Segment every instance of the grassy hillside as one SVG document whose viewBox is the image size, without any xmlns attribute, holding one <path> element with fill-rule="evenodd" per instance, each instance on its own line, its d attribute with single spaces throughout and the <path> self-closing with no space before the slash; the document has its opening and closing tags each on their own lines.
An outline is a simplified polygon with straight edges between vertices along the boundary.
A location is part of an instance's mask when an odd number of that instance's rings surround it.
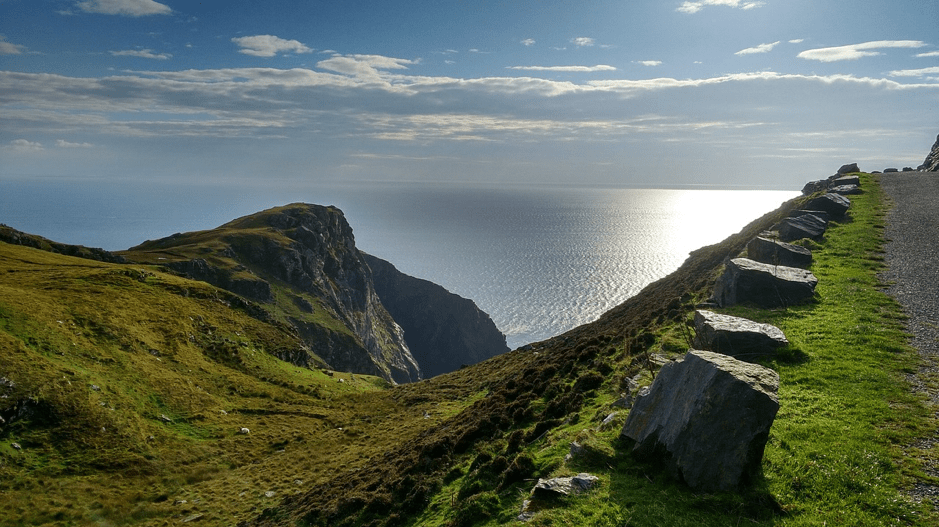
<svg viewBox="0 0 939 527">
<path fill-rule="evenodd" d="M 0 396 L 0 413 L 7 422 L 0 433 L 0 524 L 91 524 L 172 525 L 191 519 L 205 525 L 446 525 L 461 526 L 512 523 L 536 478 L 589 472 L 600 477 L 600 487 L 580 497 L 535 503 L 536 515 L 527 525 L 936 525 L 939 519 L 930 506 L 913 502 L 901 492 L 916 478 L 929 481 L 917 459 L 936 455 L 934 447 L 912 447 L 934 423 L 903 377 L 916 368 L 916 356 L 905 345 L 900 308 L 881 291 L 883 201 L 873 176 L 864 176 L 865 195 L 855 196 L 850 219 L 831 226 L 823 241 L 813 244 L 819 285 L 816 303 L 786 310 L 725 309 L 781 327 L 792 344 L 767 365 L 781 373 L 780 409 L 766 449 L 762 479 L 742 493 L 695 494 L 654 466 L 635 462 L 616 439 L 627 412 L 612 405 L 631 376 L 647 384 L 656 365 L 688 348 L 686 327 L 695 303 L 706 299 L 726 257 L 739 255 L 748 241 L 799 205 L 795 201 L 753 222 L 739 234 L 693 253 L 683 267 L 592 323 L 557 337 L 427 381 L 391 388 L 378 378 L 299 368 L 274 358 L 302 344 L 284 324 L 262 322 L 246 314 L 253 306 L 219 289 L 158 272 L 154 266 L 104 264 L 0 243 Z M 569 462 L 564 459 L 574 439 L 586 452 Z M 614 411 L 611 425 L 600 425 Z"/>
</svg>

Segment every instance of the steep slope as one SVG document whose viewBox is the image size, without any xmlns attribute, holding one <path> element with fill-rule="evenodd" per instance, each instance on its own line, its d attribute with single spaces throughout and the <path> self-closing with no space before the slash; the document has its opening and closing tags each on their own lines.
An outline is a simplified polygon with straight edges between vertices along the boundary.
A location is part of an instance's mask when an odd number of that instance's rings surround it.
<svg viewBox="0 0 939 527">
<path fill-rule="evenodd" d="M 391 263 L 363 252 L 362 254 L 372 271 L 376 290 L 383 304 L 395 320 L 402 326 L 407 344 L 425 376 L 430 377 L 456 370 L 462 366 L 474 364 L 508 351 L 505 337 L 497 328 L 488 315 L 479 309 L 473 301 L 451 293 L 439 285 L 401 273 Z"/>
<path fill-rule="evenodd" d="M 291 494 L 326 483 L 343 472 L 360 470 L 382 458 L 386 450 L 413 441 L 422 430 L 463 409 L 466 394 L 422 392 L 420 398 L 390 389 L 390 383 L 378 377 L 331 371 L 307 348 L 294 327 L 270 318 L 255 304 L 209 284 L 162 271 L 159 266 L 109 264 L 0 242 L 0 525 L 162 525 L 199 520 L 201 525 L 236 525 Z M 295 363 L 303 361 L 316 368 L 298 368 Z"/>
<path fill-rule="evenodd" d="M 307 204 L 291 204 L 237 219 L 213 230 L 174 235 L 160 240 L 149 241 L 120 254 L 130 261 L 162 265 L 256 301 L 276 319 L 293 325 L 310 348 L 336 370 L 377 375 L 394 382 L 412 382 L 422 378 L 421 370 L 406 344 L 401 329 L 381 303 L 373 285 L 371 271 L 355 246 L 352 230 L 339 209 Z"/>
</svg>

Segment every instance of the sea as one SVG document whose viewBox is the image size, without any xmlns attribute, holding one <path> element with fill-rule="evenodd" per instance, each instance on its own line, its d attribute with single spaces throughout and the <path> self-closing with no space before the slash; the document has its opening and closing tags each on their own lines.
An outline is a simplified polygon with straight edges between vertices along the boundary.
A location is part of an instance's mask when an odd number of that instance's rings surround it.
<svg viewBox="0 0 939 527">
<path fill-rule="evenodd" d="M 592 320 L 679 267 L 692 250 L 721 241 L 765 213 L 798 195 L 799 191 L 755 190 L 596 188 L 408 182 L 259 184 L 255 182 L 231 183 L 166 183 L 86 178 L 24 177 L 0 179 L 0 223 L 61 242 L 119 250 L 178 232 L 209 229 L 247 214 L 286 203 L 303 202 L 339 206 L 352 226 L 358 248 L 393 263 L 402 272 L 440 284 L 451 292 L 470 299 L 490 315 L 512 348 L 551 337 Z"/>
</svg>

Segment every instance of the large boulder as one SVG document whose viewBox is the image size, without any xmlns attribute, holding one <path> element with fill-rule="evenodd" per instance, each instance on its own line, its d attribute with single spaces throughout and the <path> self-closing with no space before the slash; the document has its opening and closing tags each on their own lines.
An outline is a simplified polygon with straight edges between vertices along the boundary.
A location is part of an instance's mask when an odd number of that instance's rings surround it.
<svg viewBox="0 0 939 527">
<path fill-rule="evenodd" d="M 827 229 L 827 221 L 813 214 L 804 214 L 799 216 L 786 218 L 782 220 L 779 224 L 775 226 L 775 230 L 779 232 L 779 238 L 785 242 L 808 238 L 817 240 L 821 239 Z"/>
<path fill-rule="evenodd" d="M 708 351 L 690 350 L 681 361 L 665 365 L 657 376 L 647 395 L 638 397 L 619 436 L 632 444 L 632 451 L 637 457 L 663 461 L 673 474 L 683 480 L 693 489 L 706 492 L 734 490 L 752 481 L 759 469 L 770 429 L 779 407 L 777 395 L 779 382 L 779 374 L 767 368 Z"/>
<path fill-rule="evenodd" d="M 847 164 L 840 167 L 837 173 L 838 175 L 845 174 L 861 172 L 856 162 L 855 163 Z"/>
<path fill-rule="evenodd" d="M 939 172 L 939 137 L 938 135 L 936 141 L 926 158 L 923 164 L 918 167 L 918 170 L 930 172 Z"/>
<path fill-rule="evenodd" d="M 860 177 L 857 175 L 846 175 L 844 176 L 836 177 L 830 180 L 829 187 L 835 187 L 845 185 L 851 185 L 860 186 Z"/>
<path fill-rule="evenodd" d="M 849 199 L 839 194 L 827 193 L 809 201 L 803 208 L 815 210 L 820 210 L 828 213 L 834 217 L 841 217 L 846 213 L 851 203 Z"/>
<path fill-rule="evenodd" d="M 788 341 L 780 329 L 770 324 L 760 323 L 743 318 L 720 314 L 705 310 L 696 310 L 694 319 L 696 336 L 693 344 L 695 348 L 725 354 L 748 362 L 771 355 L 780 347 L 787 345 Z"/>
<path fill-rule="evenodd" d="M 802 190 L 802 194 L 807 196 L 818 192 L 827 190 L 829 186 L 829 180 L 823 179 L 824 180 L 811 181 L 805 184 Z"/>
<path fill-rule="evenodd" d="M 811 265 L 813 257 L 810 249 L 776 240 L 761 237 L 757 237 L 748 242 L 747 251 L 748 258 L 762 263 L 792 267 L 807 268 Z"/>
<path fill-rule="evenodd" d="M 783 307 L 807 302 L 812 299 L 818 280 L 809 270 L 768 264 L 745 258 L 734 258 L 726 264 L 724 272 L 715 285 L 714 299 L 721 307 L 742 303 L 751 303 L 764 308 Z"/>
<path fill-rule="evenodd" d="M 844 195 L 853 195 L 860 194 L 863 192 L 858 185 L 840 185 L 836 186 L 832 186 L 828 191 L 835 194 Z"/>
</svg>

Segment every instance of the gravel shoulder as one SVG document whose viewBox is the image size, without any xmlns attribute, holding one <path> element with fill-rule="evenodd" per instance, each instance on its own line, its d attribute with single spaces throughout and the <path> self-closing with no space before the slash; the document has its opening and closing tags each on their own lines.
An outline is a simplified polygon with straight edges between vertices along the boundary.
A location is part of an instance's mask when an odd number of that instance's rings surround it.
<svg viewBox="0 0 939 527">
<path fill-rule="evenodd" d="M 926 395 L 935 410 L 939 413 L 939 173 L 902 172 L 881 175 L 881 186 L 892 201 L 892 207 L 887 217 L 886 233 L 886 258 L 887 270 L 882 276 L 889 285 L 887 292 L 903 306 L 909 318 L 907 328 L 912 336 L 911 344 L 923 358 L 921 370 L 909 378 L 915 390 Z M 939 487 L 921 481 L 911 492 L 914 498 L 939 500 Z M 939 449 L 939 430 L 933 436 L 924 438 L 915 447 L 926 450 Z M 930 476 L 939 477 L 939 466 L 926 460 L 925 469 Z"/>
</svg>

